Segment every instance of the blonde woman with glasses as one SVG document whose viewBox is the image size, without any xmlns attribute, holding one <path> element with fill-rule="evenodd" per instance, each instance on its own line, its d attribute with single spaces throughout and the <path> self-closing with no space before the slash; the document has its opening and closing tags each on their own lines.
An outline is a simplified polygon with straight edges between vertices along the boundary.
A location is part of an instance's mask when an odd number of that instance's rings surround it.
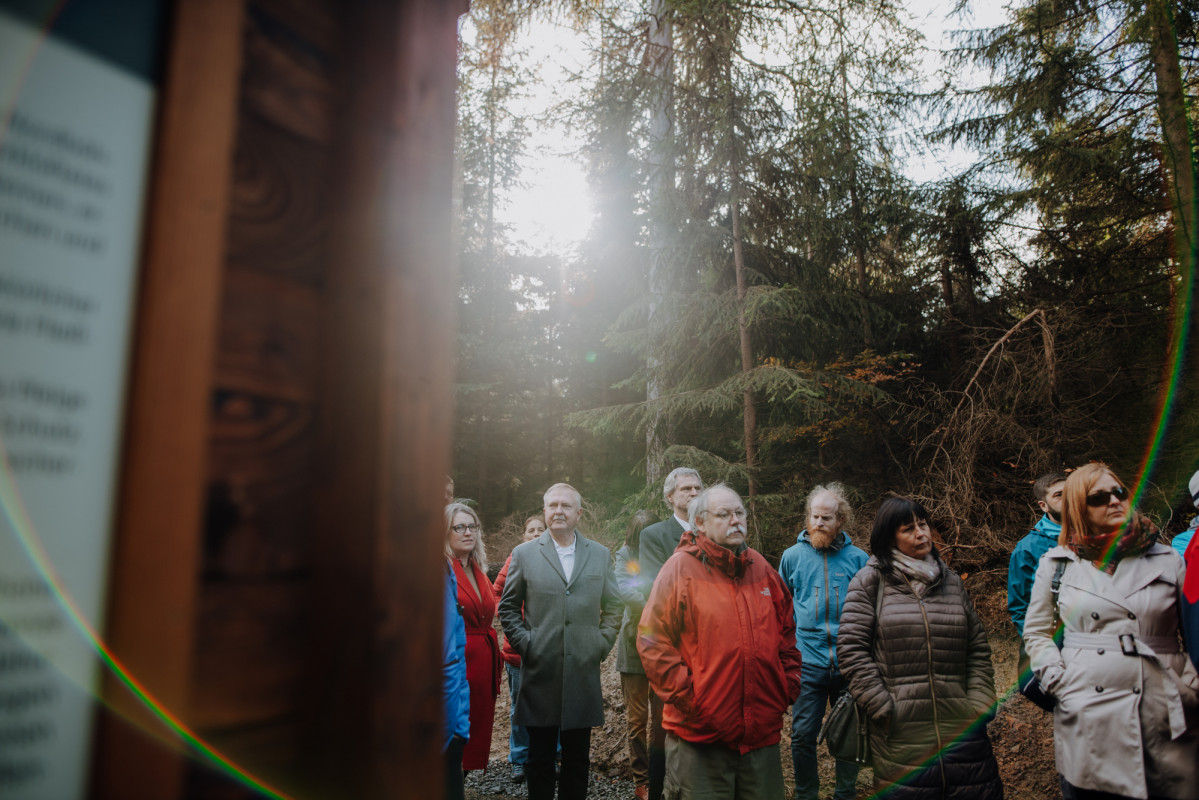
<svg viewBox="0 0 1199 800">
<path fill-rule="evenodd" d="M 463 753 L 463 768 L 467 771 L 486 768 L 489 759 L 495 708 L 500 686 L 500 651 L 496 634 L 492 624 L 496 614 L 497 601 L 486 573 L 487 565 L 482 528 L 478 515 L 469 505 L 457 502 L 446 506 L 446 553 L 454 570 L 458 588 L 458 602 L 465 622 L 467 675 L 470 691 L 470 735 Z"/>
</svg>

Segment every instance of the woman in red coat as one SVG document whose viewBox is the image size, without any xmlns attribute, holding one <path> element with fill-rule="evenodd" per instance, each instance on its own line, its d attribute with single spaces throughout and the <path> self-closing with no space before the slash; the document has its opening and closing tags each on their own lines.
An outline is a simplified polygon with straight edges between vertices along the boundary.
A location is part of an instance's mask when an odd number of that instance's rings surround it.
<svg viewBox="0 0 1199 800">
<path fill-rule="evenodd" d="M 446 553 L 452 564 L 458 584 L 458 601 L 465 623 L 467 637 L 466 650 L 467 677 L 470 690 L 470 735 L 463 754 L 463 769 L 486 769 L 489 758 L 496 701 L 500 684 L 500 652 L 496 634 L 492 625 L 496 612 L 496 599 L 486 573 L 486 555 L 479 518 L 473 509 L 463 503 L 452 503 L 446 507 Z"/>
</svg>

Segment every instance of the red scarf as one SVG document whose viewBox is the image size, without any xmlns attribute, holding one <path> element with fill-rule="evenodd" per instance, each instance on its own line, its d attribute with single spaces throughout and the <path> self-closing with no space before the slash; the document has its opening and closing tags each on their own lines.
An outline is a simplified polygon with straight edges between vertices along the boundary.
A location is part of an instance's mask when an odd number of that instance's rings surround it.
<svg viewBox="0 0 1199 800">
<path fill-rule="evenodd" d="M 1123 558 L 1143 554 L 1158 538 L 1157 528 L 1150 520 L 1134 510 L 1131 514 L 1129 522 L 1124 526 L 1105 534 L 1093 533 L 1089 531 L 1071 531 L 1069 544 L 1081 558 L 1113 567 Z"/>
</svg>

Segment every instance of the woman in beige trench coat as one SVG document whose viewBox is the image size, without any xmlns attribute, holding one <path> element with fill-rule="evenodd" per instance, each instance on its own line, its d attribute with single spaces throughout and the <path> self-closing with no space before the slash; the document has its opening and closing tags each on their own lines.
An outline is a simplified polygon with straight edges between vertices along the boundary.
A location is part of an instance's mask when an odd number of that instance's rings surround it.
<svg viewBox="0 0 1199 800">
<path fill-rule="evenodd" d="M 1168 547 L 1157 542 L 1152 524 L 1131 509 L 1128 491 L 1105 464 L 1089 464 L 1070 474 L 1063 497 L 1063 524 L 1059 544 L 1041 559 L 1034 582 L 1023 635 L 1033 670 L 1058 703 L 1054 710 L 1056 763 L 1065 800 L 1120 798 L 1199 800 L 1199 677 L 1180 645 L 1179 609 L 1184 575 L 1183 561 Z M 1052 636 L 1056 627 L 1053 582 L 1057 564 L 1064 563 L 1056 607 L 1065 630 L 1060 651 Z"/>
</svg>

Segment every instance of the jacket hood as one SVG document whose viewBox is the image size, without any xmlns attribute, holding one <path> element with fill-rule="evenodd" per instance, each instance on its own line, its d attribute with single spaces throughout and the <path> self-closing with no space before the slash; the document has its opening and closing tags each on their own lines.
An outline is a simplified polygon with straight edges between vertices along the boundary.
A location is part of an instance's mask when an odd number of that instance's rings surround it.
<svg viewBox="0 0 1199 800">
<path fill-rule="evenodd" d="M 848 534 L 842 529 L 834 539 L 829 549 L 833 551 L 839 551 L 846 545 L 852 543 Z M 804 543 L 816 549 L 811 543 L 808 532 L 805 528 L 797 537 L 797 543 Z"/>
<path fill-rule="evenodd" d="M 1056 542 L 1060 534 L 1061 528 L 1060 523 L 1054 521 L 1045 513 L 1032 529 L 1032 532 L 1051 539 Z"/>
<path fill-rule="evenodd" d="M 710 568 L 714 568 L 733 578 L 741 578 L 751 562 L 748 545 L 742 544 L 735 552 L 713 542 L 705 536 L 697 534 L 693 531 L 685 531 L 676 552 L 684 552 L 696 558 Z"/>
</svg>

